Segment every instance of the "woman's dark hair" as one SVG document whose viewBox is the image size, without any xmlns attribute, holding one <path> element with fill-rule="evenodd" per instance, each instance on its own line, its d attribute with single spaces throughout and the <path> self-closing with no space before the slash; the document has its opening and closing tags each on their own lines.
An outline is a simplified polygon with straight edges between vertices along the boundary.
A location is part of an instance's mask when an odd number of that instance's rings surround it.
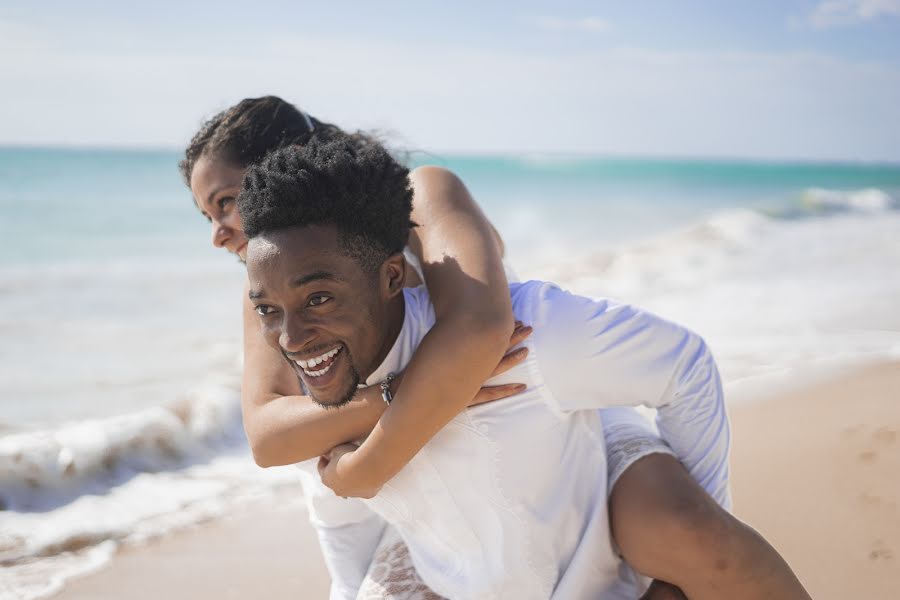
<svg viewBox="0 0 900 600">
<path fill-rule="evenodd" d="M 336 125 L 321 122 L 305 113 L 293 105 L 275 96 L 265 96 L 258 98 L 247 98 L 207 120 L 193 138 L 185 151 L 185 158 L 178 164 L 185 182 L 190 187 L 191 174 L 196 163 L 202 156 L 214 156 L 241 167 L 247 167 L 262 160 L 269 152 L 286 146 L 306 144 L 313 136 L 326 140 L 343 133 Z M 351 135 L 365 137 L 363 133 Z"/>
</svg>

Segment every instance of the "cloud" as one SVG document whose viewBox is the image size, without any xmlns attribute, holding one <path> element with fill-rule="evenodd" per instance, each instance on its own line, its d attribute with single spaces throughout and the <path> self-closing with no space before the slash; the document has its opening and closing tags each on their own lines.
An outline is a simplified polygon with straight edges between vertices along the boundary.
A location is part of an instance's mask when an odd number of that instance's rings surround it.
<svg viewBox="0 0 900 600">
<path fill-rule="evenodd" d="M 88 48 L 84 36 L 62 30 L 18 36 L 30 49 L 0 63 L 4 94 L 0 94 L 0 143 L 182 146 L 206 117 L 246 96 L 274 93 L 299 104 L 318 117 L 351 128 L 374 128 L 397 133 L 388 139 L 414 149 L 490 152 L 511 151 L 820 158 L 900 159 L 900 68 L 893 64 L 842 59 L 811 53 L 672 52 L 649 48 L 618 47 L 587 52 L 571 50 L 556 54 L 505 48 L 485 48 L 436 43 L 418 45 L 413 53 L 406 41 L 305 34 L 250 33 L 237 44 L 198 47 L 189 33 L 130 47 L 119 39 Z M 120 36 L 151 35 L 122 29 Z"/>
<path fill-rule="evenodd" d="M 900 16 L 900 0 L 827 0 L 817 5 L 809 16 L 809 22 L 814 28 L 821 29 L 854 25 L 887 16 Z"/>
<path fill-rule="evenodd" d="M 598 17 L 592 16 L 570 19 L 551 16 L 534 16 L 526 18 L 526 21 L 540 29 L 551 31 L 577 31 L 591 33 L 603 33 L 607 32 L 611 29 L 611 25 L 608 20 Z"/>
</svg>

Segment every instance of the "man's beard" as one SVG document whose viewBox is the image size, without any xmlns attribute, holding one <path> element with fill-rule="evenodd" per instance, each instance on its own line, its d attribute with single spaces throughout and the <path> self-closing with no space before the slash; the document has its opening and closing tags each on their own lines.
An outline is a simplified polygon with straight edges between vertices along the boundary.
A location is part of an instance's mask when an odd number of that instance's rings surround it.
<svg viewBox="0 0 900 600">
<path fill-rule="evenodd" d="M 349 373 L 347 378 L 348 382 L 348 387 L 342 392 L 339 402 L 325 403 L 321 402 L 306 386 L 301 376 L 297 374 L 298 380 L 302 388 L 309 397 L 318 405 L 327 409 L 336 409 L 346 405 L 351 402 L 357 390 L 361 377 L 353 362 L 351 357 L 345 346 L 345 359 L 347 360 Z"/>
</svg>

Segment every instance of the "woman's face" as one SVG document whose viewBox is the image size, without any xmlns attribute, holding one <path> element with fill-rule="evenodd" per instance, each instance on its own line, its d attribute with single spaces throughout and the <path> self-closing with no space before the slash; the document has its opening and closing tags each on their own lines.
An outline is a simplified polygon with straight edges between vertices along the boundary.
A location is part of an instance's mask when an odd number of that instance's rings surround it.
<svg viewBox="0 0 900 600">
<path fill-rule="evenodd" d="M 217 247 L 223 248 L 245 260 L 247 241 L 243 233 L 240 218 L 236 204 L 236 199 L 240 191 L 245 169 L 212 157 L 203 156 L 195 163 L 191 176 L 190 186 L 196 205 L 211 224 L 212 244 Z"/>
</svg>

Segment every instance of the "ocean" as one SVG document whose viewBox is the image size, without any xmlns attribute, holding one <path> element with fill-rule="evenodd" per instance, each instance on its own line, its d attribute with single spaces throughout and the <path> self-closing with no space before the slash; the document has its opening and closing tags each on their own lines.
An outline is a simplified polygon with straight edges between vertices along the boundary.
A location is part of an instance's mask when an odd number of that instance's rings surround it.
<svg viewBox="0 0 900 600">
<path fill-rule="evenodd" d="M 261 470 L 252 463 L 239 421 L 240 309 L 244 266 L 210 245 L 210 231 L 179 177 L 177 151 L 97 150 L 0 148 L 0 235 L 6 244 L 0 269 L 0 598 L 37 599 L 58 590 L 71 575 L 102 566 L 122 543 L 139 542 L 225 513 L 244 501 L 297 495 L 293 468 Z M 440 164 L 459 174 L 506 241 L 507 259 L 521 278 L 551 279 L 584 295 L 620 297 L 683 323 L 703 334 L 717 356 L 730 397 L 868 362 L 900 357 L 900 165 L 542 156 L 449 156 L 412 154 L 413 164 Z"/>
</svg>

